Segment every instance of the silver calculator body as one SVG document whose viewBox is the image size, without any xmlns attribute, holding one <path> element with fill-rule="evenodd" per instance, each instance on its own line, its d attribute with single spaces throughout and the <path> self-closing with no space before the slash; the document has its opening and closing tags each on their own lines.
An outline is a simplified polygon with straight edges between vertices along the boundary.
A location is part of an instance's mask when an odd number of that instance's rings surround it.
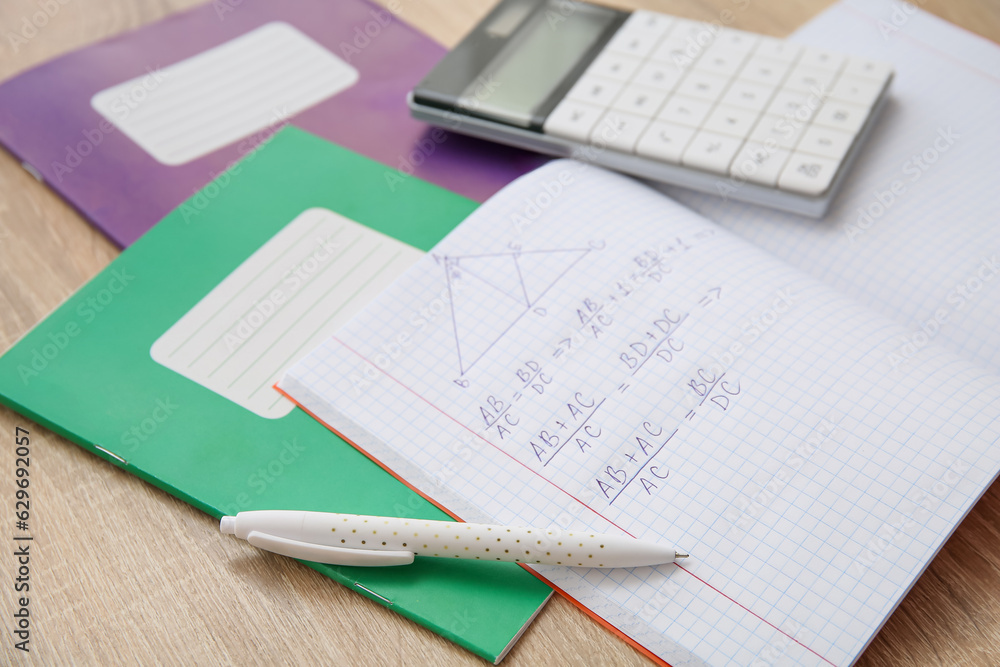
<svg viewBox="0 0 1000 667">
<path fill-rule="evenodd" d="M 725 27 L 647 11 L 626 12 L 596 5 L 565 0 L 504 0 L 408 95 L 412 116 L 450 130 L 556 156 L 573 157 L 644 178 L 813 217 L 822 218 L 860 151 L 884 104 L 894 71 L 890 65 Z"/>
</svg>

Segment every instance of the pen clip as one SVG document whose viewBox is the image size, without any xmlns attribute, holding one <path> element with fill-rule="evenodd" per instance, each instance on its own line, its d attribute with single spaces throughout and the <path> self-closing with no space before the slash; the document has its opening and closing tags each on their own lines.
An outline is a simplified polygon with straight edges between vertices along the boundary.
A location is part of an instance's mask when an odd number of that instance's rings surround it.
<svg viewBox="0 0 1000 667">
<path fill-rule="evenodd" d="M 403 565 L 412 564 L 415 555 L 409 551 L 388 551 L 335 547 L 293 540 L 252 530 L 247 537 L 247 542 L 258 548 L 279 554 L 307 561 L 337 565 L 370 567 Z"/>
</svg>

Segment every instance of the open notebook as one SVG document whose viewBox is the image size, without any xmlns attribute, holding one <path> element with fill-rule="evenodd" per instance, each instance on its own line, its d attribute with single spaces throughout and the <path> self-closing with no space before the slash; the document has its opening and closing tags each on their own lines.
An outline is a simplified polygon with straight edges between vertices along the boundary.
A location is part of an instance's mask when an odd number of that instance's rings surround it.
<svg viewBox="0 0 1000 667">
<path fill-rule="evenodd" d="M 573 551 L 559 540 L 562 528 L 609 532 L 668 542 L 693 554 L 684 564 L 629 570 L 537 567 L 548 580 L 670 664 L 747 664 L 779 656 L 798 665 L 849 664 L 860 653 L 953 529 L 997 474 L 1000 456 L 1000 378 L 937 346 L 927 346 L 915 362 L 894 369 L 887 360 L 903 328 L 631 179 L 569 161 L 558 161 L 523 177 L 482 206 L 366 309 L 286 374 L 279 386 L 300 404 L 364 451 L 466 520 L 541 525 L 555 532 L 535 549 Z"/>
</svg>

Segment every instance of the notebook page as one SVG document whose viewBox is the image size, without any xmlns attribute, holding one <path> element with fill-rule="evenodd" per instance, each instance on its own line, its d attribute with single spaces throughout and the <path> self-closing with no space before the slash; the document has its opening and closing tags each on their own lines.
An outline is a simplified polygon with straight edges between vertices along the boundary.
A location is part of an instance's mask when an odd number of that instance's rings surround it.
<svg viewBox="0 0 1000 667">
<path fill-rule="evenodd" d="M 1000 102 L 1000 47 L 905 3 L 850 0 L 834 5 L 795 34 L 795 40 L 893 63 L 897 73 L 890 89 L 890 102 L 826 218 L 818 221 L 674 188 L 665 189 L 671 196 L 746 239 L 904 325 L 891 354 L 896 365 L 923 363 L 923 351 L 931 342 L 942 344 L 995 373 L 1000 371 L 1000 210 L 996 202 L 996 175 L 1000 169 L 1000 132 L 996 120 Z"/>
<path fill-rule="evenodd" d="M 580 567 L 538 567 L 543 576 L 673 665 L 850 665 L 997 472 L 1000 434 L 1000 380 L 941 349 L 928 349 L 923 363 L 892 372 L 883 359 L 899 327 L 628 178 L 561 160 L 520 179 L 489 201 L 340 331 L 287 373 L 280 386 L 307 409 L 415 486 L 467 520 L 541 526 L 555 533 L 533 548 L 573 552 L 558 539 L 562 529 L 608 532 L 664 541 L 693 554 L 686 562 L 651 568 L 603 570 Z"/>
</svg>

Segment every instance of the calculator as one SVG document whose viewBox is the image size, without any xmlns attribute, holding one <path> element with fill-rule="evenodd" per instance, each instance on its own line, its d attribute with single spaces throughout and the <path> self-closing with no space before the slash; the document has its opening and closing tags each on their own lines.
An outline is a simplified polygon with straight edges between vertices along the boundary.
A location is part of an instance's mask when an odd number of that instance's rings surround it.
<svg viewBox="0 0 1000 667">
<path fill-rule="evenodd" d="M 701 22 L 648 11 L 629 12 L 568 0 L 504 0 L 454 49 L 409 94 L 408 103 L 414 117 L 455 131 L 556 156 L 573 157 L 645 178 L 813 217 L 822 217 L 860 152 L 886 100 L 893 73 L 892 65 L 730 28 L 721 21 Z"/>
</svg>

